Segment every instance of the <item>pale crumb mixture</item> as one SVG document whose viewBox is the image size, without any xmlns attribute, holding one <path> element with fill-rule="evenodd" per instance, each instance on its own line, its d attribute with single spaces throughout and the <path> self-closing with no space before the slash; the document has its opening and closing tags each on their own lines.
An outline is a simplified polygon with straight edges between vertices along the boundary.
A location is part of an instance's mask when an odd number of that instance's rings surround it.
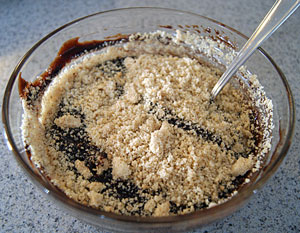
<svg viewBox="0 0 300 233">
<path fill-rule="evenodd" d="M 25 113 L 23 124 L 24 139 L 32 154 L 32 159 L 54 183 L 71 198 L 83 204 L 106 211 L 127 215 L 150 216 L 164 216 L 189 213 L 199 209 L 212 207 L 225 201 L 232 196 L 243 183 L 249 182 L 249 177 L 263 156 L 262 152 L 267 153 L 269 145 L 263 142 L 264 135 L 263 128 L 258 120 L 259 113 L 253 101 L 238 89 L 228 84 L 214 103 L 209 103 L 210 92 L 221 74 L 220 70 L 187 56 L 176 56 L 184 49 L 178 45 L 174 53 L 159 53 L 158 42 L 153 50 L 143 46 L 148 40 L 132 41 L 124 46 L 107 48 L 104 52 L 84 57 L 81 61 L 60 72 L 40 99 L 31 106 L 24 100 Z"/>
</svg>

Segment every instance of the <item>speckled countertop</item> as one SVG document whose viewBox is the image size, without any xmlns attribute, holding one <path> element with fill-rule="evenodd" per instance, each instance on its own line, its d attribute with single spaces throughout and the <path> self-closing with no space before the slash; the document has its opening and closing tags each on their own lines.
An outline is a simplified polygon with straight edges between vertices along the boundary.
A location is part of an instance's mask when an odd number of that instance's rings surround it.
<svg viewBox="0 0 300 233">
<path fill-rule="evenodd" d="M 14 67 L 23 54 L 38 40 L 56 28 L 76 18 L 100 11 L 118 8 L 137 6 L 158 6 L 185 10 L 204 15 L 222 22 L 236 29 L 249 36 L 272 5 L 274 0 L 254 0 L 250 1 L 242 0 L 188 0 L 184 1 L 176 0 L 88 0 L 84 1 L 78 0 L 69 1 L 63 0 L 47 1 L 23 0 L 0 0 L 0 94 L 1 100 L 8 79 Z M 249 203 L 231 216 L 192 232 L 300 232 L 300 157 L 299 152 L 300 130 L 299 126 L 300 114 L 297 114 L 294 141 L 286 158 L 276 173 L 262 189 L 251 199 Z M 6 147 L 5 141 L 1 134 L 0 147 L 1 160 L 0 165 L 0 232 L 101 232 L 101 229 L 89 225 L 67 214 L 45 198 L 26 176 Z M 271 55 L 287 77 L 295 98 L 296 108 L 300 107 L 300 9 L 288 20 L 262 47 Z"/>
</svg>

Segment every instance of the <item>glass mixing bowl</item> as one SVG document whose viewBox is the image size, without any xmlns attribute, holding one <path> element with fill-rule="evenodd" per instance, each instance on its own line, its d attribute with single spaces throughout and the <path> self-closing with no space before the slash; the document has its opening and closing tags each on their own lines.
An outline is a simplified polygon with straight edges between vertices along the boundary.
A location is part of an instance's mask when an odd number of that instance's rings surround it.
<svg viewBox="0 0 300 233">
<path fill-rule="evenodd" d="M 149 231 L 156 232 L 183 231 L 203 225 L 224 217 L 236 210 L 250 198 L 270 177 L 276 170 L 285 156 L 291 143 L 294 128 L 295 110 L 291 91 L 284 75 L 272 59 L 263 49 L 259 48 L 246 63 L 248 70 L 257 75 L 260 82 L 263 86 L 267 96 L 273 101 L 274 109 L 274 128 L 271 149 L 262 169 L 251 178 L 251 182 L 243 186 L 236 196 L 224 203 L 208 209 L 199 210 L 189 214 L 177 216 L 163 217 L 147 217 L 123 216 L 98 210 L 84 206 L 68 198 L 62 191 L 58 189 L 44 177 L 28 158 L 25 151 L 20 128 L 22 120 L 23 111 L 19 95 L 17 78 L 21 72 L 25 80 L 32 81 L 45 70 L 56 56 L 59 49 L 64 42 L 75 37 L 80 37 L 80 41 L 101 40 L 113 35 L 128 34 L 138 32 L 148 32 L 160 30 L 172 33 L 176 30 L 188 31 L 220 40 L 233 49 L 239 50 L 248 38 L 235 30 L 223 24 L 202 16 L 191 13 L 175 10 L 156 8 L 129 8 L 102 12 L 81 18 L 67 24 L 55 30 L 34 45 L 24 56 L 14 70 L 9 80 L 6 88 L 3 102 L 2 117 L 8 144 L 16 159 L 33 181 L 43 192 L 47 197 L 66 209 L 73 215 L 94 225 L 100 226 L 108 230 L 134 232 Z"/>
</svg>

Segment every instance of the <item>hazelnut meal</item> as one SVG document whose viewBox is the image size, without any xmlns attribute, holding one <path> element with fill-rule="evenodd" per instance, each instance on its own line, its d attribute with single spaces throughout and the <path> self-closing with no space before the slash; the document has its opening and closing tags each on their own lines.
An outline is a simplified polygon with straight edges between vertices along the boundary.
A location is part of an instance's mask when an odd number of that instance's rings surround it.
<svg viewBox="0 0 300 233">
<path fill-rule="evenodd" d="M 217 43 L 222 47 L 223 43 L 179 31 L 174 35 L 159 31 L 154 33 L 136 34 L 123 38 L 117 43 L 104 43 L 99 47 L 74 56 L 59 71 L 47 70 L 48 74 L 38 78 L 34 83 L 28 83 L 20 77 L 20 88 L 24 112 L 22 128 L 25 145 L 31 155 L 30 158 L 49 179 L 70 198 L 82 204 L 102 210 L 124 215 L 149 216 L 164 216 L 185 214 L 204 208 L 209 208 L 226 201 L 236 194 L 241 186 L 249 181 L 253 172 L 257 171 L 270 148 L 272 121 L 272 102 L 264 96 L 263 90 L 255 76 L 244 72 L 252 86 L 249 90 L 242 87 L 243 83 L 228 84 L 214 102 L 210 102 L 210 92 L 222 73 L 221 69 L 194 55 L 198 53 L 209 57 Z"/>
</svg>

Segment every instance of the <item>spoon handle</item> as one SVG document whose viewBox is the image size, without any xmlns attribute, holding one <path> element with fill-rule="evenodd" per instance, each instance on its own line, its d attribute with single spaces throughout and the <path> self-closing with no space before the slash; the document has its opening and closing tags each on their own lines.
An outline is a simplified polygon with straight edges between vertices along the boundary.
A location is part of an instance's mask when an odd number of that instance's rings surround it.
<svg viewBox="0 0 300 233">
<path fill-rule="evenodd" d="M 231 63 L 218 81 L 214 87 L 211 93 L 211 100 L 214 100 L 219 93 L 235 73 L 253 53 L 258 46 L 265 40 L 271 36 L 273 32 L 277 30 L 277 29 L 297 8 L 300 4 L 300 0 L 277 0 L 263 20 L 257 28 L 250 38 L 239 52 L 238 54 Z"/>
</svg>

